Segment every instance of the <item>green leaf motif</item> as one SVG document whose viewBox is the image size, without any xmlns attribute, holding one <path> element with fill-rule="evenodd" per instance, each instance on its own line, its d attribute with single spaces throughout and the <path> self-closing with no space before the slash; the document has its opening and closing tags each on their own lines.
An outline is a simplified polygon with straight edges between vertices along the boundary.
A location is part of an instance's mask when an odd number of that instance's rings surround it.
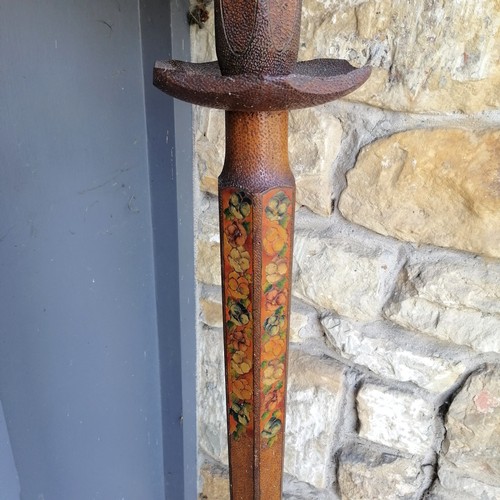
<svg viewBox="0 0 500 500">
<path fill-rule="evenodd" d="M 279 223 L 285 230 L 288 224 L 289 219 L 288 215 L 285 215 L 280 221 Z"/>
<path fill-rule="evenodd" d="M 279 290 L 283 290 L 284 286 L 285 287 L 287 280 L 287 278 L 286 277 L 282 277 L 276 284 L 276 286 Z"/>
</svg>

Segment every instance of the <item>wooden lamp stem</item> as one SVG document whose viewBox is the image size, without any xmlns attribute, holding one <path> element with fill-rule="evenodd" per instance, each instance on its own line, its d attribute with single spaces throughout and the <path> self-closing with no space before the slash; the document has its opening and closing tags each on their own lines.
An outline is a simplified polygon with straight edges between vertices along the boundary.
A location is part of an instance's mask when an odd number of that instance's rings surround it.
<svg viewBox="0 0 500 500">
<path fill-rule="evenodd" d="M 219 178 L 219 187 L 225 354 L 229 457 L 232 498 L 244 500 L 260 499 L 279 500 L 281 495 L 284 441 L 287 356 L 290 305 L 295 185 L 288 163 L 287 130 L 288 118 L 286 111 L 252 113 L 226 112 L 227 147 L 224 168 Z"/>
<path fill-rule="evenodd" d="M 339 98 L 358 88 L 370 75 L 369 67 L 357 69 L 345 61 L 323 59 L 296 63 L 299 44 L 301 0 L 215 0 L 217 62 L 197 64 L 174 61 L 155 63 L 154 84 L 164 92 L 192 103 L 226 110 L 226 156 L 223 170 L 219 178 L 219 193 L 227 414 L 231 500 L 279 500 L 281 496 L 283 470 L 287 360 L 291 291 L 291 277 L 295 197 L 295 182 L 288 163 L 288 110 L 320 104 Z"/>
</svg>

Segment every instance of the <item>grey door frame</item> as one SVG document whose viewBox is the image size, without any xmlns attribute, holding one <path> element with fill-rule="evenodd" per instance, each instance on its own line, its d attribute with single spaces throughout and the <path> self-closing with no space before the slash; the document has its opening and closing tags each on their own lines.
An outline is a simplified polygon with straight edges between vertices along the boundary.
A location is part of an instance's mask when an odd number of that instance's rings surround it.
<svg viewBox="0 0 500 500">
<path fill-rule="evenodd" d="M 189 500 L 197 498 L 197 477 L 196 358 L 193 199 L 192 112 L 191 105 L 170 99 L 152 86 L 152 69 L 155 58 L 190 60 L 190 39 L 186 13 L 190 2 L 178 0 L 140 0 L 146 115 L 154 240 L 156 292 L 161 377 L 165 492 L 167 499 L 177 500 L 182 498 Z M 178 267 L 163 257 L 177 254 Z M 171 232 L 174 226 L 177 230 L 177 237 Z"/>
</svg>

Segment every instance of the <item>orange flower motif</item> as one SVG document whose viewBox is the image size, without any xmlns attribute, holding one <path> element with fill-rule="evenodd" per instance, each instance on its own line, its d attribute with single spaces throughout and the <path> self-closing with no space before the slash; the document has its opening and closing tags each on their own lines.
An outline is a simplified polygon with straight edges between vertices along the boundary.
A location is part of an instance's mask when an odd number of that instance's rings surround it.
<svg viewBox="0 0 500 500">
<path fill-rule="evenodd" d="M 265 370 L 264 368 L 263 375 L 264 375 L 263 382 L 265 386 L 269 386 L 282 379 L 284 372 L 284 364 L 278 360 L 270 360 Z"/>
<path fill-rule="evenodd" d="M 277 336 L 271 338 L 263 345 L 263 360 L 271 361 L 276 359 L 285 353 L 286 347 L 286 341 Z"/>
<path fill-rule="evenodd" d="M 239 247 L 244 245 L 247 238 L 247 233 L 245 228 L 240 221 L 235 220 L 231 224 L 226 227 L 225 232 L 228 241 L 231 246 L 235 247 Z"/>
<path fill-rule="evenodd" d="M 287 232 L 281 226 L 277 225 L 276 226 L 272 226 L 267 228 L 264 236 L 263 245 L 265 252 L 270 256 L 274 256 L 282 251 L 288 239 Z"/>
<path fill-rule="evenodd" d="M 238 399 L 243 400 L 250 401 L 252 397 L 252 387 L 250 383 L 244 378 L 239 379 L 234 381 L 232 385 L 232 392 Z"/>
<path fill-rule="evenodd" d="M 240 351 L 245 352 L 249 348 L 251 344 L 250 338 L 250 332 L 242 331 L 234 331 L 229 333 L 228 338 L 228 346 L 236 351 Z"/>
<path fill-rule="evenodd" d="M 250 372 L 252 365 L 251 359 L 247 358 L 245 352 L 241 351 L 237 351 L 232 355 L 231 362 L 231 367 L 238 375 L 242 375 Z"/>
<path fill-rule="evenodd" d="M 288 265 L 285 259 L 279 258 L 275 258 L 272 262 L 267 265 L 265 269 L 267 282 L 273 284 L 285 277 L 288 270 Z"/>
<path fill-rule="evenodd" d="M 249 252 L 244 249 L 244 247 L 233 247 L 230 252 L 228 256 L 228 260 L 232 268 L 237 272 L 241 274 L 248 270 L 250 266 L 250 256 Z"/>
<path fill-rule="evenodd" d="M 287 299 L 286 290 L 280 291 L 274 288 L 265 295 L 266 301 L 266 310 L 270 311 L 274 311 L 280 307 L 286 305 Z"/>
<path fill-rule="evenodd" d="M 249 288 L 249 284 L 246 278 L 242 276 L 235 272 L 231 272 L 228 277 L 228 291 L 229 295 L 235 299 L 240 299 L 247 298 L 250 292 Z"/>
<path fill-rule="evenodd" d="M 273 411 L 279 408 L 284 399 L 285 392 L 283 389 L 271 391 L 265 396 L 264 401 L 264 407 L 266 411 Z"/>
</svg>

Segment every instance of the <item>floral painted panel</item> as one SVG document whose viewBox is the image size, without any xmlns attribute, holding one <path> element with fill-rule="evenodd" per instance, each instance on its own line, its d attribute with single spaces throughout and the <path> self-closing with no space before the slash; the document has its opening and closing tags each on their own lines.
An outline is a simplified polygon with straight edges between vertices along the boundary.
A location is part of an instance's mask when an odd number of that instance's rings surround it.
<svg viewBox="0 0 500 500">
<path fill-rule="evenodd" d="M 264 447 L 271 447 L 284 430 L 284 423 L 286 387 L 287 334 L 288 328 L 291 260 L 292 250 L 292 238 L 293 194 L 291 189 L 278 189 L 265 194 L 263 198 L 262 237 L 262 285 L 263 291 L 261 299 L 261 359 L 260 374 L 261 408 L 260 422 L 261 442 Z"/>
<path fill-rule="evenodd" d="M 253 343 L 252 275 L 253 271 L 252 254 L 253 233 L 252 220 L 252 200 L 243 192 L 235 190 L 226 190 L 221 193 L 222 212 L 221 216 L 222 236 L 222 249 L 224 281 L 224 309 L 228 403 L 228 423 L 230 436 L 237 440 L 246 431 L 253 432 Z"/>
<path fill-rule="evenodd" d="M 224 308 L 229 436 L 238 442 L 243 435 L 252 436 L 255 428 L 260 434 L 261 447 L 270 448 L 283 433 L 285 412 L 287 340 L 290 294 L 290 287 L 293 198 L 293 190 L 281 188 L 270 191 L 261 196 L 262 205 L 241 191 L 228 189 L 221 192 L 221 204 L 222 249 L 224 282 Z M 261 286 L 257 291 L 253 272 L 259 273 Z M 255 415 L 256 397 L 260 398 L 260 414 Z M 253 210 L 263 210 L 257 220 Z M 260 389 L 254 395 L 254 385 Z M 257 344 L 253 335 L 258 335 Z"/>
</svg>

